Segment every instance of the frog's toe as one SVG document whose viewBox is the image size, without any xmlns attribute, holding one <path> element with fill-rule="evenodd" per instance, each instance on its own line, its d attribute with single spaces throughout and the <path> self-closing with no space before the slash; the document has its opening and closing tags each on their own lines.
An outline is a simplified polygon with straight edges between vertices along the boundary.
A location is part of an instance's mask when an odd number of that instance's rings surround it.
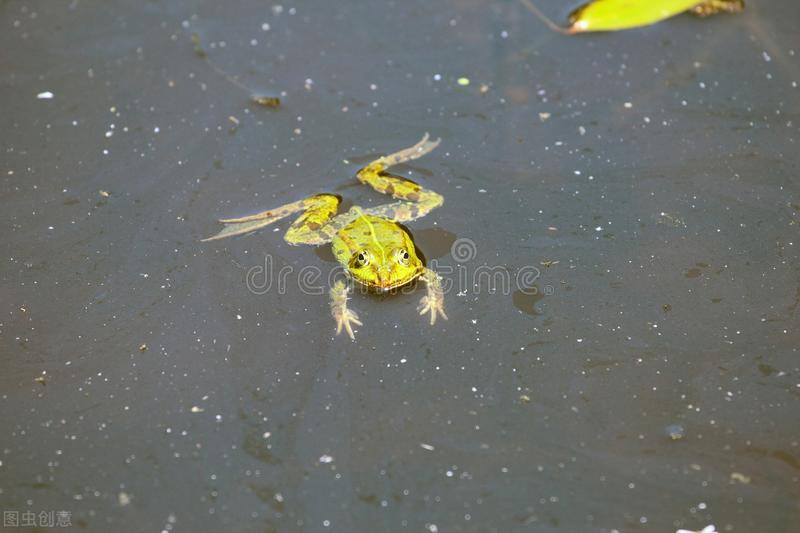
<svg viewBox="0 0 800 533">
<path fill-rule="evenodd" d="M 419 314 L 423 315 L 430 312 L 430 324 L 434 325 L 439 314 L 446 320 L 448 319 L 443 307 L 443 301 L 436 298 L 431 298 L 426 295 L 420 301 L 418 308 Z"/>
<path fill-rule="evenodd" d="M 353 324 L 360 326 L 364 324 L 360 321 L 356 312 L 348 309 L 346 309 L 336 317 L 337 321 L 337 329 L 336 334 L 339 335 L 344 328 L 352 340 L 354 340 L 354 332 L 352 328 Z"/>
</svg>

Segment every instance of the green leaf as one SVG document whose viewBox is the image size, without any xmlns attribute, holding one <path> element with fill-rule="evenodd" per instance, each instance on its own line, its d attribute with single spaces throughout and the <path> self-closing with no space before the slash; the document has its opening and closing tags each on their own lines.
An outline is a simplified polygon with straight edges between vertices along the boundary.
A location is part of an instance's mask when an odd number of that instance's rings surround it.
<svg viewBox="0 0 800 533">
<path fill-rule="evenodd" d="M 594 31 L 612 31 L 645 26 L 661 21 L 691 9 L 705 2 L 696 0 L 594 0 L 577 9 L 570 15 L 568 31 L 576 33 Z"/>
<path fill-rule="evenodd" d="M 566 29 L 557 25 L 545 15 L 529 0 L 519 0 L 523 5 L 552 30 L 567 34 L 601 31 L 616 31 L 650 25 L 687 11 L 698 16 L 705 16 L 720 12 L 737 13 L 744 9 L 744 0 L 593 0 L 576 9 L 569 17 L 569 25 Z"/>
</svg>

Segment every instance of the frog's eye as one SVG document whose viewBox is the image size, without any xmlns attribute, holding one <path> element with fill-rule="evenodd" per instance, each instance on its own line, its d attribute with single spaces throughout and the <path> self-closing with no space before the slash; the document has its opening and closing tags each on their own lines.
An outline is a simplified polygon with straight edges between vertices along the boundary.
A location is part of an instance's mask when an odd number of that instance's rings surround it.
<svg viewBox="0 0 800 533">
<path fill-rule="evenodd" d="M 365 267 L 369 264 L 370 260 L 369 254 L 366 250 L 358 253 L 355 258 L 355 266 L 359 268 Z"/>
<path fill-rule="evenodd" d="M 407 250 L 403 249 L 399 249 L 397 252 L 397 261 L 401 264 L 405 266 L 407 266 L 409 263 L 410 256 Z"/>
</svg>

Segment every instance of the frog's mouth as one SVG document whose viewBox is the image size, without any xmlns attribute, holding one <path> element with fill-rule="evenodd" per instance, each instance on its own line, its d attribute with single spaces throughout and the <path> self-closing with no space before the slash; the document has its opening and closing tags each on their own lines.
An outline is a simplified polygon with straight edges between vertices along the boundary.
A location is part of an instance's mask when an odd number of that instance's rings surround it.
<svg viewBox="0 0 800 533">
<path fill-rule="evenodd" d="M 379 293 L 385 293 L 401 287 L 411 283 L 419 277 L 419 274 L 409 279 L 395 281 L 394 283 L 389 283 L 385 284 L 375 281 L 360 280 L 356 279 L 357 282 Z"/>
<path fill-rule="evenodd" d="M 393 284 L 384 285 L 379 283 L 360 281 L 359 282 L 363 285 L 380 293 L 384 293 L 403 286 L 413 281 L 413 279 L 411 280 L 399 281 Z"/>
</svg>

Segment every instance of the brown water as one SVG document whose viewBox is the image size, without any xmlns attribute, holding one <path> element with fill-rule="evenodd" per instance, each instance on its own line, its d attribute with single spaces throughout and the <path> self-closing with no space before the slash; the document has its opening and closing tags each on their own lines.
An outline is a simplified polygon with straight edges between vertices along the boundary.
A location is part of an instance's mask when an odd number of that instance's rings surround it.
<svg viewBox="0 0 800 533">
<path fill-rule="evenodd" d="M 798 138 L 800 119 L 800 7 L 788 0 L 753 1 L 744 14 L 699 20 L 683 16 L 643 30 L 571 38 L 549 32 L 516 2 L 302 2 L 273 5 L 255 2 L 22 2 L 0 2 L 0 211 L 3 224 L 0 255 L 0 510 L 18 513 L 64 510 L 74 528 L 89 531 L 670 531 L 715 525 L 719 531 L 791 532 L 800 528 L 800 312 Z M 364 318 L 355 342 L 334 335 L 323 283 L 335 265 L 328 250 L 289 246 L 272 230 L 225 241 L 199 243 L 220 228 L 214 218 L 256 212 L 328 190 L 345 196 L 344 208 L 386 201 L 352 180 L 360 164 L 413 143 L 426 131 L 443 139 L 437 151 L 396 170 L 445 195 L 445 205 L 409 226 L 422 252 L 451 282 L 445 303 L 450 320 L 431 326 L 414 310 L 425 289 L 392 296 L 355 295 L 351 304 Z M 281 97 L 279 109 L 259 107 L 214 67 L 256 91 Z M 267 263 L 287 276 L 261 291 L 246 282 Z M 541 0 L 542 9 L 561 20 L 574 5 Z M 315 267 L 323 278 L 298 285 L 303 267 Z M 197 34 L 206 58 L 196 52 L 191 35 Z"/>
</svg>

